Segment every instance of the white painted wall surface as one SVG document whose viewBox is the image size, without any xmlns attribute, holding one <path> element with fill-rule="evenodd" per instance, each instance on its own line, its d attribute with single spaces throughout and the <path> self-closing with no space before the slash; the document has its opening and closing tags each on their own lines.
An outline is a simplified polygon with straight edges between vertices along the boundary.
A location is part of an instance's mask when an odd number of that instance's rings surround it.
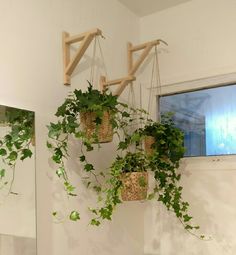
<svg viewBox="0 0 236 255">
<path fill-rule="evenodd" d="M 21 255 L 35 255 L 36 253 L 36 239 L 34 238 L 19 237 L 13 236 L 4 235 L 0 235 L 0 254 L 7 255 L 16 255 L 14 254 Z"/>
<path fill-rule="evenodd" d="M 86 81 L 89 77 L 92 52 L 92 46 L 89 50 L 73 76 L 71 87 L 65 87 L 63 83 L 61 34 L 64 29 L 73 35 L 81 33 L 96 27 L 101 28 L 107 40 L 101 40 L 110 78 L 119 78 L 126 74 L 126 42 L 131 41 L 135 43 L 139 40 L 139 19 L 115 0 L 45 0 L 39 1 L 33 0 L 1 0 L 0 5 L 0 29 L 1 33 L 0 60 L 0 84 L 1 88 L 0 103 L 31 110 L 36 112 L 36 142 L 37 208 L 38 255 L 75 255 L 79 254 L 88 255 L 132 254 L 141 255 L 143 251 L 143 217 L 144 205 L 137 203 L 124 205 L 115 212 L 113 223 L 104 224 L 101 228 L 95 228 L 88 226 L 88 215 L 87 206 L 92 204 L 93 197 L 80 185 L 80 196 L 69 203 L 62 191 L 62 187 L 54 176 L 54 171 L 50 166 L 49 157 L 50 155 L 45 145 L 47 132 L 46 125 L 54 119 L 53 115 L 70 90 L 77 88 L 83 88 L 87 86 Z M 51 215 L 52 211 L 68 208 L 68 206 L 79 209 L 81 213 L 81 221 L 77 223 L 67 221 L 62 224 L 54 224 Z M 80 184 L 76 162 L 71 162 L 70 167 L 74 182 Z M 114 146 L 105 144 L 104 149 L 107 154 Z M 101 154 L 97 154 L 97 162 L 101 164 Z"/>
<path fill-rule="evenodd" d="M 168 42 L 169 46 L 160 48 L 159 56 L 161 79 L 163 87 L 162 91 L 166 93 L 186 89 L 194 88 L 194 82 L 188 85 L 186 81 L 236 72 L 236 37 L 234 32 L 236 21 L 236 1 L 232 0 L 225 1 L 221 0 L 194 0 L 185 4 L 142 18 L 140 26 L 141 41 L 160 38 Z M 195 255 L 232 255 L 236 253 L 236 242 L 235 233 L 236 223 L 235 218 L 236 214 L 235 197 L 236 167 L 236 157 L 219 157 L 201 158 L 185 160 L 182 166 L 183 175 L 182 182 L 184 189 L 184 198 L 191 203 L 191 211 L 196 223 L 200 225 L 202 232 L 212 236 L 213 240 L 208 242 L 201 241 L 187 234 L 172 214 L 167 214 L 165 208 L 154 203 L 147 207 L 144 218 L 145 232 L 145 238 L 144 255 L 178 255 L 182 254 Z M 148 82 L 147 76 L 142 76 L 143 82 Z M 201 80 L 198 85 L 204 86 Z"/>
</svg>

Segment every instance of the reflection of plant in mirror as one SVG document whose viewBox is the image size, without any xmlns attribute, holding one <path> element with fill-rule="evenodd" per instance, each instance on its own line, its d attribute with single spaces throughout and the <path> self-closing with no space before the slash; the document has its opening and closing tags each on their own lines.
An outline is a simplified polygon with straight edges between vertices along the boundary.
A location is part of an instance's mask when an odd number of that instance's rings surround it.
<svg viewBox="0 0 236 255">
<path fill-rule="evenodd" d="M 15 172 L 15 168 L 17 160 L 19 159 L 23 161 L 27 158 L 31 158 L 32 154 L 33 154 L 31 149 L 30 144 L 34 145 L 34 113 L 30 111 L 8 107 L 2 106 L 5 107 L 4 126 L 6 127 L 6 131 L 4 135 L 0 140 L 0 157 L 4 165 L 0 169 L 0 179 L 2 182 L 2 187 L 8 184 L 8 181 L 5 181 L 4 178 L 6 174 L 6 167 L 9 166 L 13 171 L 8 194 L 12 193 L 12 187 L 14 180 Z"/>
</svg>

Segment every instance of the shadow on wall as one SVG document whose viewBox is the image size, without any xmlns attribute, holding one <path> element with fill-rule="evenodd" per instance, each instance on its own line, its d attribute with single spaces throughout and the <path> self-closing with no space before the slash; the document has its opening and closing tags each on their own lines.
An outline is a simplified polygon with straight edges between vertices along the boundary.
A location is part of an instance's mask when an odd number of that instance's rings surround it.
<svg viewBox="0 0 236 255">
<path fill-rule="evenodd" d="M 28 238 L 13 236 L 4 235 L 0 235 L 0 254 L 15 255 L 15 254 L 20 255 L 31 255 L 36 254 L 36 239 L 34 238 Z"/>
<path fill-rule="evenodd" d="M 186 170 L 186 166 L 181 167 L 184 168 L 182 177 L 183 195 L 184 199 L 190 203 L 190 212 L 193 216 L 194 222 L 200 226 L 199 234 L 203 233 L 207 236 L 211 236 L 213 240 L 207 241 L 202 241 L 191 235 L 186 231 L 184 230 L 182 226 L 172 213 L 167 212 L 165 208 L 160 205 L 160 214 L 154 214 L 154 209 L 152 208 L 152 224 L 150 224 L 152 229 L 156 227 L 159 231 L 155 231 L 160 235 L 153 238 L 149 243 L 150 247 L 147 247 L 147 252 L 145 255 L 157 254 L 174 255 L 178 254 L 199 255 L 211 255 L 222 254 L 233 255 L 236 251 L 236 242 L 234 233 L 235 233 L 236 224 L 235 220 L 236 210 L 235 206 L 236 200 L 235 196 L 230 196 L 228 195 L 233 194 L 236 180 L 235 170 L 210 171 L 206 170 L 202 171 L 200 169 L 196 171 Z M 156 203 L 153 207 L 158 206 Z"/>
</svg>

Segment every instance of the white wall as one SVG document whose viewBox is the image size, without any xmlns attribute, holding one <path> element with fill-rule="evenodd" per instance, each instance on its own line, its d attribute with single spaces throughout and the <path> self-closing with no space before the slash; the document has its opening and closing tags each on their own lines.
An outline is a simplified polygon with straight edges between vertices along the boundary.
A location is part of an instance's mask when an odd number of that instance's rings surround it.
<svg viewBox="0 0 236 255">
<path fill-rule="evenodd" d="M 36 253 L 36 239 L 34 238 L 28 238 L 12 236 L 4 235 L 0 235 L 0 254 L 9 255 L 16 255 L 14 254 L 23 255 L 35 255 Z"/>
<path fill-rule="evenodd" d="M 141 255 L 143 251 L 143 204 L 130 204 L 116 211 L 113 222 L 105 225 L 98 229 L 88 226 L 88 216 L 87 207 L 93 200 L 81 186 L 81 196 L 69 203 L 61 191 L 62 188 L 54 177 L 54 171 L 49 165 L 49 154 L 45 145 L 47 132 L 46 125 L 54 119 L 53 114 L 62 102 L 69 91 L 78 88 L 83 88 L 87 86 L 86 81 L 90 74 L 91 46 L 72 79 L 72 87 L 63 86 L 61 33 L 64 30 L 74 35 L 96 27 L 101 28 L 106 38 L 105 42 L 101 40 L 108 69 L 111 78 L 117 78 L 126 74 L 126 42 L 131 41 L 136 43 L 139 38 L 138 18 L 115 0 L 101 0 L 97 1 L 89 0 L 44 0 L 40 1 L 34 0 L 11 1 L 1 0 L 0 5 L 0 29 L 2 37 L 0 51 L 0 79 L 1 89 L 0 104 L 4 104 L 36 111 L 36 157 L 37 179 L 37 214 L 38 254 L 65 255 L 85 254 L 89 255 L 124 254 L 132 254 Z M 77 207 L 81 212 L 82 219 L 79 223 L 66 222 L 62 224 L 54 224 L 51 215 L 52 211 L 62 208 L 66 210 L 69 206 L 73 208 Z M 75 182 L 80 183 L 78 174 L 74 172 L 78 164 L 74 163 L 71 167 Z M 110 151 L 112 147 L 106 145 L 104 151 Z"/>
<path fill-rule="evenodd" d="M 159 53 L 160 70 L 163 89 L 166 93 L 184 89 L 191 89 L 191 84 L 181 82 L 236 72 L 236 47 L 236 36 L 234 32 L 236 21 L 236 1 L 232 0 L 225 1 L 221 0 L 194 0 L 189 2 L 149 16 L 143 17 L 140 22 L 141 41 L 145 41 L 158 38 L 163 39 L 169 43 L 168 47 L 161 47 Z M 144 220 L 145 228 L 145 239 L 144 254 L 159 254 L 163 255 L 186 254 L 216 255 L 224 254 L 233 255 L 236 251 L 235 229 L 236 225 L 235 218 L 236 214 L 235 201 L 236 157 L 213 157 L 207 159 L 185 160 L 182 167 L 183 174 L 182 183 L 184 190 L 184 197 L 191 203 L 191 211 L 195 220 L 201 227 L 202 232 L 212 236 L 213 240 L 209 242 L 203 242 L 186 233 L 172 214 L 168 215 L 163 207 L 154 203 L 147 207 Z M 147 76 L 143 76 L 143 83 L 148 82 Z"/>
<path fill-rule="evenodd" d="M 161 38 L 168 42 L 169 46 L 162 51 L 160 55 L 160 63 L 162 83 L 166 84 L 179 82 L 233 72 L 236 72 L 236 61 L 234 57 L 236 37 L 233 32 L 236 18 L 235 15 L 236 2 L 232 0 L 225 1 L 221 0 L 194 0 L 188 2 L 155 14 L 141 18 L 141 42 L 152 39 Z"/>
</svg>

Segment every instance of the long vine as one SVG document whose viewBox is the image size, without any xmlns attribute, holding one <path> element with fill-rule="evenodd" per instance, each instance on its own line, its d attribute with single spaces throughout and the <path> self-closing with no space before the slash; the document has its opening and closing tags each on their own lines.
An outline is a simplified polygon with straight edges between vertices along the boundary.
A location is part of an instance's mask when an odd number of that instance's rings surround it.
<svg viewBox="0 0 236 255">
<path fill-rule="evenodd" d="M 142 111 L 143 110 L 137 110 L 130 108 L 125 104 L 117 101 L 117 97 L 112 95 L 111 93 L 101 93 L 100 91 L 93 89 L 91 84 L 89 84 L 88 90 L 84 92 L 81 90 L 76 90 L 67 97 L 62 105 L 58 109 L 55 115 L 59 120 L 55 123 L 51 123 L 48 127 L 48 135 L 49 139 L 46 146 L 52 151 L 52 159 L 57 165 L 56 175 L 57 175 L 63 183 L 64 189 L 69 197 L 77 196 L 76 188 L 72 183 L 68 177 L 66 162 L 69 156 L 68 147 L 70 137 L 74 137 L 76 139 L 81 141 L 81 152 L 78 158 L 83 166 L 83 170 L 95 178 L 96 182 L 92 187 L 95 191 L 100 192 L 101 190 L 101 183 L 98 181 L 99 177 L 105 177 L 104 172 L 96 173 L 94 165 L 87 160 L 85 152 L 93 151 L 96 145 L 99 149 L 101 145 L 98 138 L 98 132 L 103 118 L 104 112 L 109 112 L 110 118 L 109 122 L 113 130 L 113 134 L 116 134 L 120 140 L 120 130 L 122 130 L 124 134 L 127 134 L 128 127 L 138 122 L 137 112 Z M 89 137 L 87 133 L 81 126 L 80 117 L 82 113 L 93 113 L 95 116 L 94 120 L 95 128 L 95 132 Z M 69 216 L 71 220 L 76 221 L 80 219 L 80 214 L 78 210 L 72 210 Z M 91 186 L 92 181 L 88 180 L 87 183 L 87 187 Z M 53 212 L 53 216 L 57 216 L 57 212 Z"/>
<path fill-rule="evenodd" d="M 0 139 L 0 155 L 2 163 L 0 170 L 0 179 L 2 183 L 2 188 L 7 185 L 9 185 L 8 194 L 17 194 L 12 191 L 12 187 L 14 182 L 15 176 L 15 171 L 17 160 L 23 161 L 28 158 L 31 158 L 33 154 L 31 146 L 35 142 L 34 119 L 34 113 L 30 111 L 23 110 L 9 107 L 6 107 L 6 109 L 4 121 L 4 125 L 6 130 L 6 134 Z M 5 180 L 6 173 L 7 169 L 6 168 L 8 165 L 12 170 L 12 177 L 10 182 Z"/>
</svg>

